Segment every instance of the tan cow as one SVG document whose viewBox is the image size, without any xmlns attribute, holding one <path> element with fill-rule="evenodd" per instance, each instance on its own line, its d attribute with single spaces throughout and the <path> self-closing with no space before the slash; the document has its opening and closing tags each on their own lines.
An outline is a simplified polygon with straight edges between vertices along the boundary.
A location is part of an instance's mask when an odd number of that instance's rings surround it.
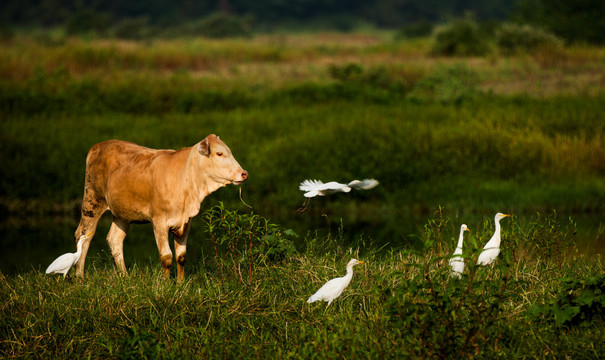
<svg viewBox="0 0 605 360">
<path fill-rule="evenodd" d="M 215 135 L 210 135 L 194 146 L 177 150 L 157 150 L 144 147 L 126 141 L 110 140 L 94 145 L 87 155 L 84 193 L 80 222 L 75 234 L 75 238 L 95 231 L 99 220 L 105 211 L 110 210 L 113 216 L 113 222 L 107 236 L 107 240 L 118 269 L 126 273 L 123 252 L 123 242 L 131 223 L 152 222 L 155 237 L 165 277 L 169 277 L 173 257 L 169 244 L 169 231 L 175 235 L 174 243 L 177 262 L 177 280 L 183 280 L 186 251 L 186 244 L 192 218 L 198 214 L 201 203 L 205 197 L 221 187 L 231 184 L 237 185 L 245 181 L 248 175 L 234 158 L 228 146 Z M 83 244 L 82 255 L 76 266 L 76 275 L 83 275 L 85 260 L 92 236 Z"/>
</svg>

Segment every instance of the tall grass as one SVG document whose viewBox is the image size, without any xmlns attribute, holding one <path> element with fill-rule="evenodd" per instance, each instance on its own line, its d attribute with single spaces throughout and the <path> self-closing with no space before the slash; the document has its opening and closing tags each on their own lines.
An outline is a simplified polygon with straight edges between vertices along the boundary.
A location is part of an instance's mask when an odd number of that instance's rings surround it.
<svg viewBox="0 0 605 360">
<path fill-rule="evenodd" d="M 46 276 L 34 271 L 0 279 L 0 294 L 4 300 L 0 306 L 0 355 L 6 358 L 100 357 L 105 358 L 248 358 L 271 357 L 287 358 L 382 357 L 449 358 L 455 353 L 457 357 L 504 358 L 561 356 L 596 358 L 603 352 L 603 307 L 601 290 L 605 282 L 602 261 L 578 258 L 560 264 L 550 252 L 541 252 L 543 257 L 514 257 L 511 248 L 505 248 L 495 267 L 474 267 L 479 247 L 493 226 L 488 221 L 483 228 L 475 229 L 465 248 L 467 268 L 461 281 L 450 278 L 447 262 L 456 242 L 438 234 L 442 228 L 453 225 L 444 214 L 428 221 L 421 246 L 416 249 L 394 249 L 384 254 L 370 247 L 339 246 L 338 236 L 308 239 L 308 249 L 283 258 L 256 262 L 249 281 L 242 281 L 236 271 L 219 272 L 211 255 L 195 265 L 184 283 L 164 279 L 159 267 L 132 265 L 129 275 L 123 277 L 110 268 L 89 268 L 85 278 L 62 278 Z M 328 279 L 343 274 L 345 264 L 353 256 L 368 263 L 356 268 L 352 283 L 332 305 L 306 303 L 305 299 Z M 217 233 L 226 236 L 226 242 L 217 248 L 221 257 L 230 252 L 238 234 L 225 230 L 235 222 L 244 224 L 246 218 L 222 218 L 215 212 L 217 224 L 226 227 Z M 531 244 L 534 237 L 522 238 L 505 226 L 503 244 L 518 244 L 519 249 Z M 565 233 L 551 227 L 549 222 L 539 221 L 535 224 L 552 237 L 566 238 Z M 254 236 L 262 235 L 264 229 L 253 230 Z M 591 307 L 584 307 L 588 299 L 592 299 Z"/>
</svg>

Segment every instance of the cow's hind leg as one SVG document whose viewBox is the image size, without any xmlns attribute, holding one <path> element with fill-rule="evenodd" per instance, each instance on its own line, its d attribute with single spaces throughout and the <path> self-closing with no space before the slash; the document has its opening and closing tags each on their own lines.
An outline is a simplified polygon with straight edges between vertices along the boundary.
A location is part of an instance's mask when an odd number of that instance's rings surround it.
<svg viewBox="0 0 605 360">
<path fill-rule="evenodd" d="M 123 247 L 123 243 L 129 228 L 130 223 L 124 220 L 114 216 L 113 221 L 107 236 L 107 240 L 113 257 L 117 268 L 121 272 L 125 274 L 127 273 L 124 258 Z"/>
<path fill-rule="evenodd" d="M 175 254 L 177 262 L 177 281 L 181 282 L 184 278 L 185 274 L 186 246 L 189 232 L 190 231 L 191 221 L 184 225 L 182 232 L 175 232 L 174 247 L 175 245 Z"/>
<path fill-rule="evenodd" d="M 82 252 L 79 260 L 76 265 L 76 275 L 81 276 L 83 275 L 86 256 L 91 242 L 97 227 L 99 221 L 104 212 L 107 210 L 107 205 L 101 201 L 94 200 L 94 197 L 89 197 L 88 191 L 85 191 L 85 195 L 82 206 L 80 223 L 79 224 L 74 235 L 76 244 L 80 236 L 87 234 L 92 233 L 82 245 Z"/>
<path fill-rule="evenodd" d="M 154 233 L 160 257 L 161 264 L 164 270 L 164 276 L 167 280 L 170 276 L 170 270 L 172 263 L 173 255 L 169 245 L 169 230 L 168 226 L 162 223 L 153 223 Z"/>
</svg>

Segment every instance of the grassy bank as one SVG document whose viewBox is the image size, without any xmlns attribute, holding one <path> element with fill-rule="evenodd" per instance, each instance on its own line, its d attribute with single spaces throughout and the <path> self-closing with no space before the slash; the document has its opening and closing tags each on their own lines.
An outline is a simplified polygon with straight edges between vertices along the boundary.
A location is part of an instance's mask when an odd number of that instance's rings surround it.
<svg viewBox="0 0 605 360">
<path fill-rule="evenodd" d="M 345 247 L 338 235 L 306 238 L 307 248 L 296 251 L 288 250 L 286 233 L 278 227 L 266 224 L 263 219 L 228 213 L 223 216 L 219 207 L 207 220 L 214 225 L 212 232 L 217 250 L 188 265 L 188 276 L 183 284 L 163 279 L 159 264 L 137 264 L 129 266 L 129 276 L 120 276 L 111 268 L 88 267 L 85 278 L 56 278 L 33 271 L 0 279 L 0 294 L 4 300 L 0 306 L 0 355 L 4 358 L 225 358 L 332 358 L 336 357 L 429 358 L 471 357 L 536 358 L 565 357 L 598 358 L 603 352 L 605 289 L 604 267 L 600 259 L 586 260 L 574 256 L 573 227 L 555 226 L 551 217 L 542 218 L 523 233 L 513 222 L 504 228 L 503 254 L 495 267 L 475 268 L 478 247 L 491 235 L 492 224 L 487 222 L 466 239 L 465 254 L 467 266 L 463 280 L 450 279 L 447 261 L 455 246 L 455 239 L 443 237 L 443 230 L 456 224 L 438 214 L 427 222 L 419 247 L 394 249 L 385 254 L 361 242 Z M 344 266 L 351 256 L 366 261 L 366 265 L 356 267 L 352 283 L 328 309 L 324 303 L 307 304 L 305 300 L 328 279 L 344 274 Z M 232 216 L 239 217 L 235 228 Z"/>
</svg>

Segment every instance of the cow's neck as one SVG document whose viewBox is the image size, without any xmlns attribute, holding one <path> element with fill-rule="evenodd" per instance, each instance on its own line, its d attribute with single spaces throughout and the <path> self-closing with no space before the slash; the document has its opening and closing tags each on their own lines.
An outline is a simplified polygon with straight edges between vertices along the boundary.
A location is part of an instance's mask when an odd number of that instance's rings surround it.
<svg viewBox="0 0 605 360">
<path fill-rule="evenodd" d="M 204 198 L 213 192 L 224 186 L 224 184 L 217 182 L 211 178 L 209 172 L 204 169 L 204 164 L 199 162 L 199 155 L 197 152 L 197 147 L 193 146 L 190 152 L 187 164 L 184 170 L 183 179 L 182 183 L 185 188 L 183 190 L 188 198 L 187 202 L 195 202 L 199 212 L 199 207 Z"/>
</svg>

